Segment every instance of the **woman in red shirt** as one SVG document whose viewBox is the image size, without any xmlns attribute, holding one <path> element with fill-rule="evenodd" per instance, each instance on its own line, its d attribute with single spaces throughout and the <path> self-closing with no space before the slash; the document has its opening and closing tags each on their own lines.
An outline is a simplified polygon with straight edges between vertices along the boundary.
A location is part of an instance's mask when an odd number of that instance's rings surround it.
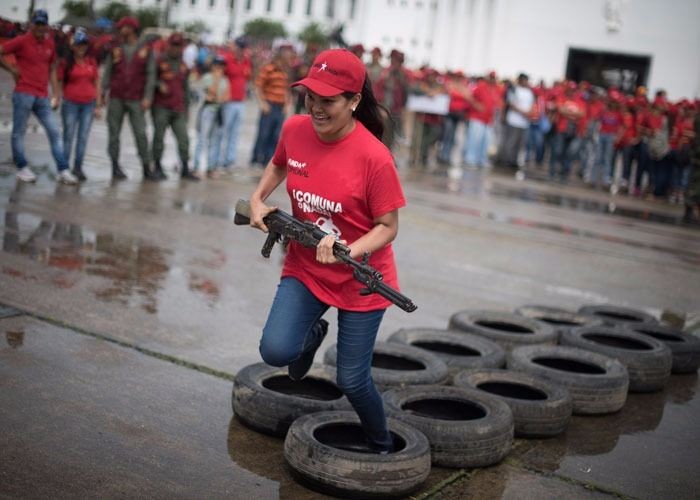
<svg viewBox="0 0 700 500">
<path fill-rule="evenodd" d="M 331 248 L 336 240 L 347 241 L 353 258 L 369 255 L 369 264 L 380 271 L 389 286 L 398 287 L 397 274 L 391 243 L 398 232 L 398 209 L 406 204 L 391 152 L 381 142 L 383 127 L 379 106 L 373 94 L 363 63 L 348 50 L 335 49 L 321 52 L 314 61 L 306 77 L 294 84 L 306 87 L 305 107 L 309 114 L 292 116 L 285 123 L 275 152 L 251 198 L 251 225 L 267 231 L 262 218 L 277 208 L 265 205 L 265 201 L 275 188 L 284 181 L 291 200 L 293 215 L 298 219 L 312 222 L 329 234 L 313 249 L 305 248 L 295 242 L 290 243 L 278 289 L 263 332 L 259 350 L 264 361 L 273 366 L 289 366 L 289 376 L 296 381 L 302 379 L 310 368 L 316 351 L 325 337 L 328 325 L 321 317 L 331 307 L 338 308 L 337 383 L 358 413 L 371 450 L 381 453 L 390 452 L 393 447 L 381 401 L 370 375 L 373 346 L 380 323 L 389 302 L 377 294 L 359 295 L 362 285 L 353 279 L 351 269 L 337 263 Z"/>
<path fill-rule="evenodd" d="M 87 34 L 83 31 L 76 31 L 71 44 L 71 51 L 63 62 L 59 71 L 59 80 L 62 84 L 63 103 L 61 111 L 63 124 L 63 131 L 64 151 L 67 164 L 70 160 L 73 143 L 77 132 L 77 137 L 73 173 L 81 182 L 86 180 L 82 167 L 85 150 L 92 122 L 93 116 L 99 116 L 99 110 L 101 106 L 97 90 L 99 86 L 99 70 L 97 62 L 92 58 L 87 56 L 89 41 Z"/>
</svg>

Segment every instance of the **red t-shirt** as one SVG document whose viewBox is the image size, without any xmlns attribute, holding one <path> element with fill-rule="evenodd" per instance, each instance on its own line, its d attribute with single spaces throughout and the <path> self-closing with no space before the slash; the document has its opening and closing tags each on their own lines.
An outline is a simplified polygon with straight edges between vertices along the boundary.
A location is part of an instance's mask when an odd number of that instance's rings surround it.
<svg viewBox="0 0 700 500">
<path fill-rule="evenodd" d="M 623 127 L 623 133 L 617 145 L 621 147 L 625 146 L 630 145 L 634 142 L 637 134 L 635 120 L 634 115 L 628 111 L 624 111 L 621 115 L 621 127 Z"/>
<path fill-rule="evenodd" d="M 374 219 L 406 205 L 405 200 L 391 152 L 358 121 L 353 131 L 338 141 L 327 143 L 320 140 L 308 115 L 295 115 L 285 121 L 273 160 L 274 165 L 287 170 L 287 190 L 292 202 L 292 212 L 297 219 L 311 221 L 327 232 L 350 244 L 374 228 Z M 317 299 L 331 306 L 350 311 L 367 311 L 387 308 L 391 303 L 377 294 L 362 296 L 358 294 L 363 285 L 354 279 L 351 268 L 341 264 L 326 265 L 316 261 L 316 248 L 305 248 L 295 242 L 290 242 L 282 273 L 282 277 L 293 277 L 301 281 Z M 383 274 L 384 282 L 398 290 L 397 274 L 391 243 L 370 255 L 369 264 Z"/>
<path fill-rule="evenodd" d="M 657 131 L 660 130 L 663 124 L 664 117 L 663 114 L 659 114 L 651 112 L 647 114 L 644 124 L 644 126 L 650 130 L 652 134 Z"/>
<path fill-rule="evenodd" d="M 476 120 L 488 125 L 493 122 L 495 108 L 499 99 L 498 92 L 498 88 L 482 81 L 476 85 L 472 92 L 473 98 L 484 108 L 478 111 L 474 107 L 470 108 L 468 115 L 470 120 Z"/>
<path fill-rule="evenodd" d="M 58 78 L 60 82 L 65 82 L 63 88 L 63 95 L 64 99 L 77 103 L 84 104 L 94 101 L 97 97 L 97 92 L 96 83 L 98 75 L 98 66 L 95 60 L 88 57 L 83 60 L 81 64 L 76 60 L 69 73 L 67 80 L 64 80 L 64 75 L 66 62 L 62 61 L 58 71 Z"/>
<path fill-rule="evenodd" d="M 246 95 L 246 84 L 251 75 L 251 62 L 246 56 L 239 60 L 230 52 L 226 50 L 223 54 L 226 61 L 226 68 L 225 73 L 229 80 L 230 96 L 230 101 L 241 101 L 245 99 Z"/>
<path fill-rule="evenodd" d="M 614 111 L 610 109 L 605 109 L 600 116 L 600 134 L 616 134 L 619 130 L 622 124 L 622 116 L 618 111 Z"/>
<path fill-rule="evenodd" d="M 561 96 L 557 101 L 558 108 L 563 108 L 573 112 L 585 113 L 585 103 L 582 101 L 574 97 Z M 558 133 L 565 133 L 569 127 L 569 123 L 571 120 L 565 117 L 562 113 L 557 113 L 556 129 Z M 575 121 L 574 126 L 577 134 L 581 135 L 581 128 L 580 124 L 583 119 L 583 117 Z"/>
<path fill-rule="evenodd" d="M 3 54 L 15 54 L 20 75 L 14 91 L 32 95 L 38 97 L 48 97 L 48 86 L 51 66 L 56 59 L 55 45 L 49 34 L 42 40 L 38 40 L 32 33 L 26 33 L 8 41 L 3 46 Z"/>
<path fill-rule="evenodd" d="M 691 139 L 689 138 L 693 135 L 694 129 L 694 121 L 690 118 L 678 118 L 675 122 L 669 143 L 672 149 L 679 149 L 688 145 Z"/>
</svg>

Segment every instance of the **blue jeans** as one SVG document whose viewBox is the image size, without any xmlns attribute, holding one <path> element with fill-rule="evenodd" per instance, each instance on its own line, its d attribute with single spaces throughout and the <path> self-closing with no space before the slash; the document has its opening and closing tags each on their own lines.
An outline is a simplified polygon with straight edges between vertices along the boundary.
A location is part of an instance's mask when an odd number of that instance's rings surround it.
<svg viewBox="0 0 700 500">
<path fill-rule="evenodd" d="M 590 182 L 594 184 L 603 183 L 608 185 L 611 181 L 611 177 L 613 172 L 613 159 L 615 134 L 609 134 L 601 133 L 598 139 L 597 152 L 595 161 L 591 170 Z"/>
<path fill-rule="evenodd" d="M 235 164 L 237 155 L 237 148 L 240 135 L 241 125 L 244 117 L 245 103 L 242 101 L 228 101 L 223 106 L 223 131 L 222 138 L 224 142 L 223 165 L 230 166 Z"/>
<path fill-rule="evenodd" d="M 258 127 L 258 132 L 253 152 L 252 163 L 256 163 L 265 166 L 273 156 L 279 136 L 284 119 L 284 114 L 283 105 L 279 104 L 268 103 L 270 106 L 270 111 L 266 114 L 261 112 Z"/>
<path fill-rule="evenodd" d="M 539 166 L 542 162 L 544 157 L 544 149 L 545 135 L 542 131 L 539 122 L 531 123 L 527 133 L 525 161 L 528 164 L 532 159 L 533 154 L 536 162 Z"/>
<path fill-rule="evenodd" d="M 220 157 L 221 140 L 223 128 L 217 121 L 218 108 L 214 105 L 204 105 L 199 112 L 198 121 L 198 134 L 194 154 L 194 170 L 198 172 L 200 159 L 203 150 L 206 158 L 207 171 L 212 171 L 221 166 Z"/>
<path fill-rule="evenodd" d="M 24 145 L 24 138 L 30 113 L 33 112 L 45 130 L 50 142 L 51 152 L 59 171 L 67 169 L 68 164 L 65 158 L 58 125 L 50 105 L 49 97 L 38 97 L 28 94 L 14 91 L 12 96 L 13 102 L 13 127 L 11 137 L 11 145 L 14 162 L 18 169 L 25 167 L 28 163 L 25 156 Z"/>
<path fill-rule="evenodd" d="M 456 132 L 459 125 L 463 120 L 462 115 L 448 114 L 443 121 L 443 127 L 441 141 L 441 147 L 438 155 L 438 159 L 445 164 L 449 164 L 451 161 L 452 153 L 455 143 Z"/>
<path fill-rule="evenodd" d="M 96 105 L 95 101 L 86 104 L 64 100 L 61 111 L 63 124 L 63 148 L 67 165 L 69 164 L 73 141 L 77 130 L 77 142 L 75 150 L 74 168 L 81 170 L 87 142 L 92 123 L 94 110 Z"/>
<path fill-rule="evenodd" d="M 465 142 L 463 150 L 463 155 L 464 163 L 469 166 L 474 166 L 483 167 L 487 165 L 488 159 L 488 149 L 490 144 L 492 133 L 492 127 L 478 120 L 471 119 L 466 129 L 466 133 Z"/>
<path fill-rule="evenodd" d="M 371 378 L 371 363 L 376 335 L 385 311 L 355 312 L 338 309 L 337 383 L 352 405 L 358 415 L 371 447 L 378 450 L 389 450 L 392 446 L 392 440 L 388 431 L 382 400 Z M 317 330 L 313 328 L 330 306 L 320 301 L 296 278 L 286 277 L 281 280 L 263 331 L 259 352 L 266 363 L 273 366 L 285 366 L 301 357 L 305 351 L 315 345 Z"/>
<path fill-rule="evenodd" d="M 581 139 L 576 136 L 572 136 L 559 132 L 553 138 L 549 170 L 549 178 L 554 179 L 558 164 L 560 167 L 559 172 L 560 182 L 566 182 L 569 176 L 571 165 L 577 158 L 581 143 Z"/>
</svg>

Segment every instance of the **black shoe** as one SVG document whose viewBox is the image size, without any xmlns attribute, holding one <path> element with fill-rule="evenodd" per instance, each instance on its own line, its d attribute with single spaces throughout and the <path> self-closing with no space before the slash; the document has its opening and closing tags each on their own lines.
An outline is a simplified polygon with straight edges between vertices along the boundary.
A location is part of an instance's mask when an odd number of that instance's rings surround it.
<svg viewBox="0 0 700 500">
<path fill-rule="evenodd" d="M 165 180 L 168 178 L 161 166 L 160 163 L 156 162 L 155 168 L 153 174 L 154 177 L 158 180 Z"/>
<path fill-rule="evenodd" d="M 186 171 L 181 174 L 181 179 L 192 181 L 199 181 L 200 179 L 192 173 L 188 171 Z"/>
<path fill-rule="evenodd" d="M 77 178 L 79 182 L 84 182 L 88 179 L 87 178 L 84 174 L 81 168 L 74 168 L 72 171 L 73 175 Z"/>
<path fill-rule="evenodd" d="M 310 369 L 316 352 L 326 336 L 328 329 L 328 322 L 323 319 L 319 319 L 312 329 L 316 332 L 316 340 L 313 346 L 296 360 L 289 364 L 288 369 L 288 374 L 291 379 L 295 381 L 299 381 L 303 379 Z"/>
<path fill-rule="evenodd" d="M 121 168 L 118 164 L 114 164 L 112 167 L 112 179 L 115 180 L 124 180 L 128 178 Z"/>
</svg>

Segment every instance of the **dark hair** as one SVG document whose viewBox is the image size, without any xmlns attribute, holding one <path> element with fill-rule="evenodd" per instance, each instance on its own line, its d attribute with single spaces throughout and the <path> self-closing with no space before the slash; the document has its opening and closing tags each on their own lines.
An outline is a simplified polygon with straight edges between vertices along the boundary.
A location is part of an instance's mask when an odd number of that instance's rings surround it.
<svg viewBox="0 0 700 500">
<path fill-rule="evenodd" d="M 362 90 L 360 103 L 354 112 L 354 117 L 359 121 L 376 137 L 381 141 L 385 127 L 385 118 L 391 117 L 389 111 L 383 106 L 378 103 L 374 95 L 368 75 L 366 73 Z M 352 99 L 356 93 L 352 92 L 346 92 L 341 95 L 348 99 Z"/>
<path fill-rule="evenodd" d="M 63 83 L 64 89 L 67 84 L 69 79 L 69 75 L 73 68 L 75 64 L 75 57 L 72 51 L 70 51 L 66 54 L 65 61 L 65 65 L 63 73 Z"/>
</svg>

